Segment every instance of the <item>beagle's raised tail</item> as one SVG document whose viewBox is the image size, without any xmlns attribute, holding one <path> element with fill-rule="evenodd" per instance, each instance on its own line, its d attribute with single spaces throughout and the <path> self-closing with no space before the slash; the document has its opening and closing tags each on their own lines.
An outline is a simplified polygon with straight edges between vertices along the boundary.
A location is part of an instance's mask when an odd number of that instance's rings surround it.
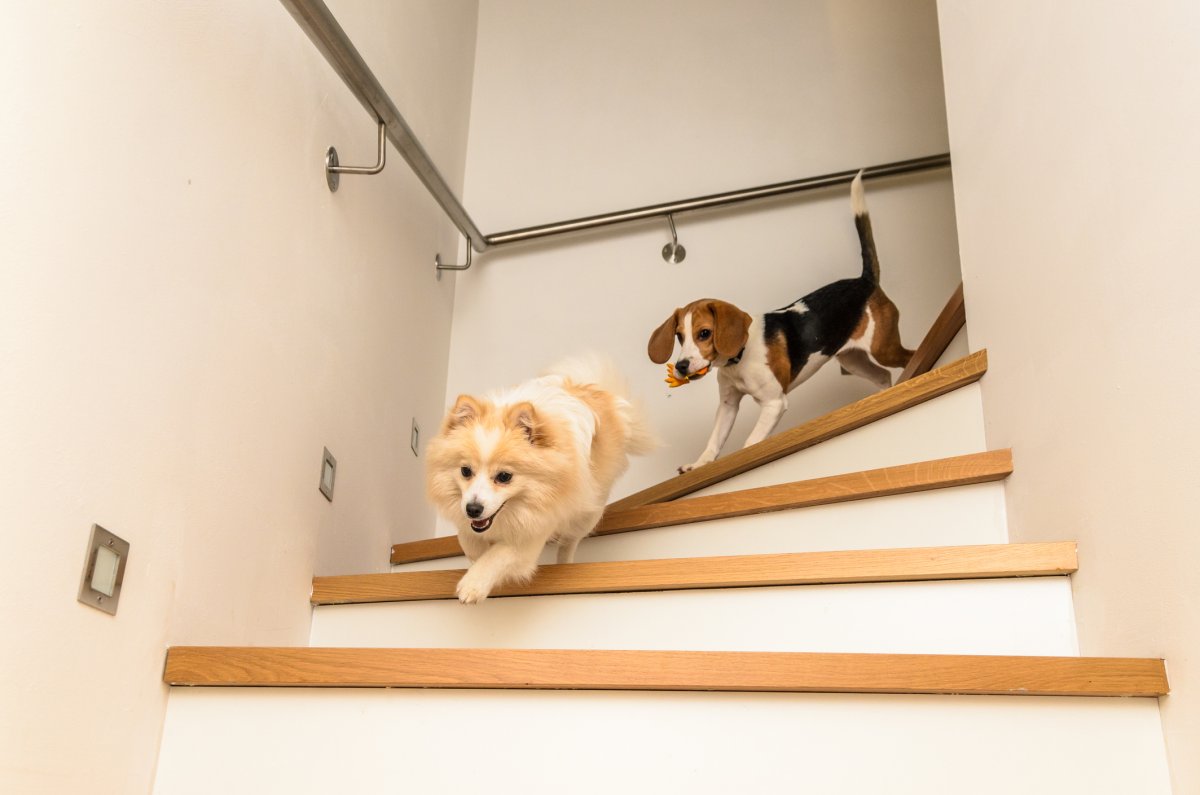
<svg viewBox="0 0 1200 795">
<path fill-rule="evenodd" d="M 863 185 L 863 171 L 859 170 L 851 185 L 851 202 L 860 243 L 863 261 L 862 278 L 873 286 L 878 286 L 880 277 L 880 267 L 873 236 L 870 218 L 867 207 Z"/>
</svg>

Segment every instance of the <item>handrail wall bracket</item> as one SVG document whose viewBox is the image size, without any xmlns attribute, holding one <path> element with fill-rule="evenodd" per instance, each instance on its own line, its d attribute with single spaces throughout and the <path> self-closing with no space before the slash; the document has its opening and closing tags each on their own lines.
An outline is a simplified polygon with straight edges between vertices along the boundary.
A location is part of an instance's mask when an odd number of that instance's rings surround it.
<svg viewBox="0 0 1200 795">
<path fill-rule="evenodd" d="M 337 192 L 342 174 L 375 175 L 383 171 L 386 164 L 386 151 L 387 147 L 386 124 L 382 121 L 378 121 L 378 145 L 377 162 L 373 167 L 340 166 L 337 150 L 331 145 L 327 151 L 325 161 L 326 181 L 331 192 Z"/>
<path fill-rule="evenodd" d="M 437 274 L 437 278 L 440 280 L 443 271 L 464 271 L 469 269 L 472 264 L 472 247 L 468 238 L 466 249 L 466 258 L 465 263 L 461 264 L 443 263 L 440 259 L 440 254 L 435 254 L 435 266 Z"/>
<path fill-rule="evenodd" d="M 666 219 L 669 226 L 672 242 L 665 244 L 662 250 L 662 258 L 669 263 L 680 263 L 686 258 L 686 251 L 685 247 L 679 244 L 675 226 L 673 214 L 667 214 Z"/>
</svg>

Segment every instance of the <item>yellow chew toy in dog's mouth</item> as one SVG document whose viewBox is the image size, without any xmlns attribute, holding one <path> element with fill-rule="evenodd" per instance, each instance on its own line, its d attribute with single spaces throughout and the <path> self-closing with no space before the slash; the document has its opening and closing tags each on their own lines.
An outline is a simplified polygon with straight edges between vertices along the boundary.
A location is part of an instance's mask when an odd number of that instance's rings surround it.
<svg viewBox="0 0 1200 795">
<path fill-rule="evenodd" d="M 664 381 L 672 388 L 678 387 L 686 384 L 693 380 L 698 380 L 709 372 L 711 365 L 693 373 L 687 375 L 681 376 L 676 373 L 673 363 L 666 363 L 667 377 Z"/>
</svg>

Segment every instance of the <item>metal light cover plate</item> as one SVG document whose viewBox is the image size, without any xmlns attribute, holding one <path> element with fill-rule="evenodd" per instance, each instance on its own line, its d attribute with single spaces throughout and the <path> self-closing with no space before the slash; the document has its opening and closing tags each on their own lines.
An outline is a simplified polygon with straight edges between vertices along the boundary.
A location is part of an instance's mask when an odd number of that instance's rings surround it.
<svg viewBox="0 0 1200 795">
<path fill-rule="evenodd" d="M 85 564 L 78 595 L 78 601 L 112 615 L 116 615 L 131 544 L 98 525 L 93 525 L 85 558 Z"/>
<path fill-rule="evenodd" d="M 319 489 L 328 501 L 332 502 L 336 471 L 337 464 L 336 460 L 327 448 L 323 449 L 321 472 L 319 483 Z"/>
</svg>

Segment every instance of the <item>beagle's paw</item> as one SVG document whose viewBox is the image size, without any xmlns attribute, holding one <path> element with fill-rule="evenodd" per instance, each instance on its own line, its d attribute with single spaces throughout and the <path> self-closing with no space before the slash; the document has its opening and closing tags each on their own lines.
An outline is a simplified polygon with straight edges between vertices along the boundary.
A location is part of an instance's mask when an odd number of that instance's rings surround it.
<svg viewBox="0 0 1200 795">
<path fill-rule="evenodd" d="M 678 467 L 677 472 L 681 475 L 692 470 L 712 462 L 715 458 L 701 457 L 701 458 L 690 464 Z"/>
</svg>

